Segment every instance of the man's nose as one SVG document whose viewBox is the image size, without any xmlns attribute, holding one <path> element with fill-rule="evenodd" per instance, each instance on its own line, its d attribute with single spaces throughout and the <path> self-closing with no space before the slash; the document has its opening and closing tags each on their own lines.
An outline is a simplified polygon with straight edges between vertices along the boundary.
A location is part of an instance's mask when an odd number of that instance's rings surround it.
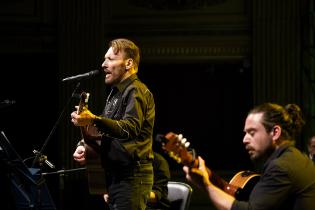
<svg viewBox="0 0 315 210">
<path fill-rule="evenodd" d="M 247 134 L 245 134 L 243 138 L 243 141 L 242 141 L 244 144 L 249 142 L 249 137 L 248 139 Z"/>
</svg>

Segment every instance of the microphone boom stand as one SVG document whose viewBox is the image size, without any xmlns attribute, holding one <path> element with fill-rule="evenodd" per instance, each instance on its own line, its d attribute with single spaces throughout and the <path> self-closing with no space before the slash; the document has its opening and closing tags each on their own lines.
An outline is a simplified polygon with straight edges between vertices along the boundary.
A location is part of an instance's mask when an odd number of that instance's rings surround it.
<svg viewBox="0 0 315 210">
<path fill-rule="evenodd" d="M 70 103 L 72 99 L 80 85 L 80 82 L 78 82 L 75 87 L 71 95 L 59 116 L 52 129 L 48 136 L 45 140 L 40 150 L 41 151 L 36 151 L 36 150 L 34 159 L 32 163 L 32 168 L 34 168 L 37 162 L 40 161 L 45 161 L 45 158 L 41 158 L 43 157 L 47 157 L 43 155 L 43 151 L 44 151 L 47 145 L 55 131 L 61 120 L 64 115 L 66 109 Z M 84 169 L 82 168 L 78 169 L 75 169 L 67 171 L 63 170 L 57 171 L 56 174 L 60 174 L 60 178 L 58 182 L 62 182 L 62 186 L 61 187 L 63 188 L 63 177 L 62 177 L 66 171 L 67 172 L 79 170 L 80 170 Z M 41 177 L 43 175 L 47 175 L 47 173 L 41 173 Z M 61 203 L 60 205 L 62 209 L 63 208 L 63 204 Z M 43 163 L 38 164 L 41 166 L 42 164 Z M 39 170 L 40 172 L 42 171 L 40 170 Z M 60 186 L 61 183 L 59 183 Z M 63 189 L 59 189 L 62 190 L 64 190 Z"/>
<path fill-rule="evenodd" d="M 80 82 L 78 82 L 75 88 L 72 93 L 71 97 L 68 100 L 57 120 L 54 125 L 51 131 L 46 139 L 43 144 L 40 150 L 37 152 L 36 153 L 35 157 L 32 163 L 32 168 L 35 167 L 36 162 L 38 162 L 38 161 L 42 155 L 44 150 L 46 147 L 48 143 L 51 138 L 51 137 L 55 131 L 61 120 L 64 115 L 66 108 L 70 103 L 72 98 L 79 87 L 80 86 Z"/>
</svg>

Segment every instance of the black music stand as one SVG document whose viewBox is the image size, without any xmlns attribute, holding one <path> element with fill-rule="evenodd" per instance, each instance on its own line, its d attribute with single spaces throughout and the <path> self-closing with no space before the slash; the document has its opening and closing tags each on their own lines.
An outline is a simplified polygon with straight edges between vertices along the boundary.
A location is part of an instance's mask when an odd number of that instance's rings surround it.
<svg viewBox="0 0 315 210">
<path fill-rule="evenodd" d="M 56 210 L 55 205 L 50 195 L 44 179 L 41 173 L 39 168 L 28 168 L 19 155 L 13 147 L 2 130 L 0 133 L 0 148 L 2 153 L 1 157 L 2 161 L 6 166 L 7 170 L 6 174 L 10 182 L 11 193 L 13 193 L 14 198 L 15 206 L 17 210 Z"/>
</svg>

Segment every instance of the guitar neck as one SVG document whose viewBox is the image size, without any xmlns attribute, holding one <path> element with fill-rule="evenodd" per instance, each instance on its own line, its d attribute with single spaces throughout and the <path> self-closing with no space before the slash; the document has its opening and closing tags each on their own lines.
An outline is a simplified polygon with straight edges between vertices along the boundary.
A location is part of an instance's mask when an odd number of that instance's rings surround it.
<svg viewBox="0 0 315 210">
<path fill-rule="evenodd" d="M 217 175 L 216 174 L 212 174 L 211 178 L 210 176 L 210 181 L 216 185 L 218 187 L 227 193 L 233 196 L 234 198 L 235 196 L 235 195 L 239 188 L 233 185 L 232 185 Z"/>
<path fill-rule="evenodd" d="M 80 100 L 77 111 L 77 114 L 79 114 L 84 110 L 82 109 L 86 106 L 87 108 L 88 104 L 89 96 L 91 94 L 84 92 L 82 92 L 80 96 Z M 80 126 L 80 129 L 81 137 L 84 138 L 86 132 L 87 126 Z"/>
</svg>

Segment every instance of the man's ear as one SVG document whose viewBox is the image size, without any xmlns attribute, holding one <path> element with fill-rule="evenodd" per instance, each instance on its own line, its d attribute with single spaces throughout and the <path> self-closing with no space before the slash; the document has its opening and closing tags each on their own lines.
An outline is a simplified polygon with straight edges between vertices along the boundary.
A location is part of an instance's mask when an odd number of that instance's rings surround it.
<svg viewBox="0 0 315 210">
<path fill-rule="evenodd" d="M 126 70 L 128 70 L 132 68 L 133 66 L 133 59 L 130 58 L 125 61 Z"/>
<path fill-rule="evenodd" d="M 280 126 L 279 125 L 275 125 L 272 130 L 271 133 L 273 140 L 276 140 L 280 138 L 282 130 Z"/>
</svg>

